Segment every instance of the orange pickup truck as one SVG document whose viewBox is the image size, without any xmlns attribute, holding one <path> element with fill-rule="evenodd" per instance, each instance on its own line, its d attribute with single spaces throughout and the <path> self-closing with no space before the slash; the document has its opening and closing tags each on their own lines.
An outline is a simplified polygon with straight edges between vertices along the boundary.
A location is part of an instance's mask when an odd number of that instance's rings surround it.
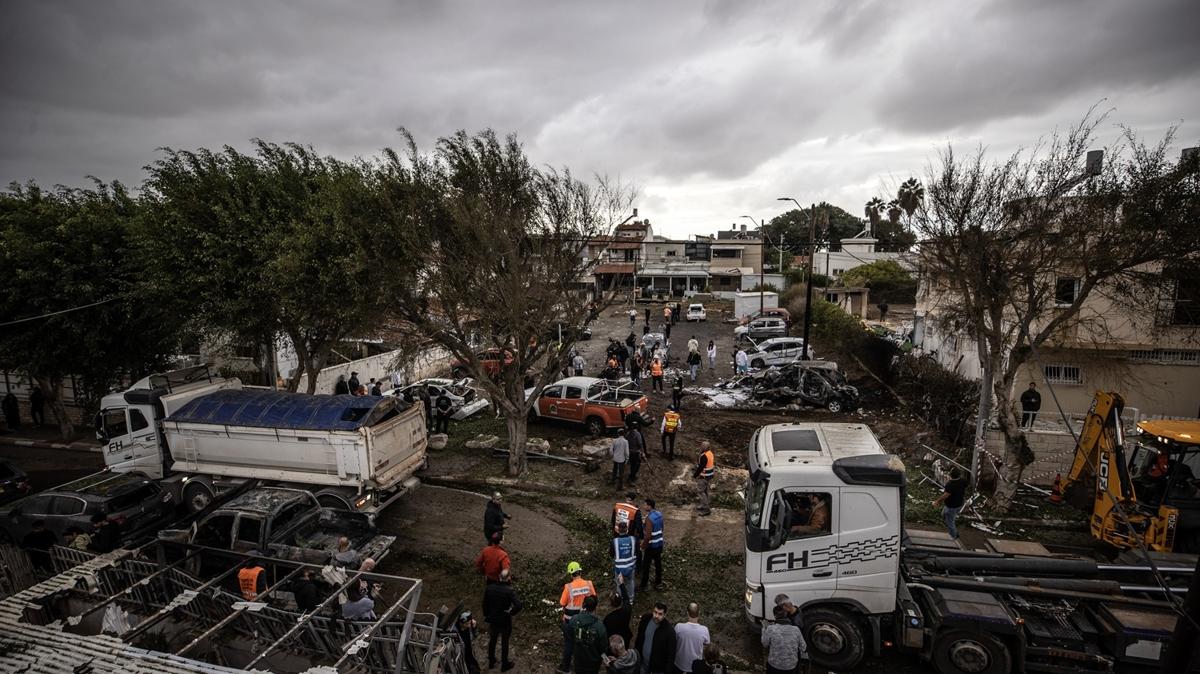
<svg viewBox="0 0 1200 674">
<path fill-rule="evenodd" d="M 584 425 L 590 434 L 597 437 L 623 426 L 626 415 L 635 410 L 645 417 L 649 402 L 644 394 L 630 383 L 618 386 L 604 379 L 589 377 L 569 377 L 547 385 L 530 411 L 530 419 L 544 419 Z M 531 388 L 526 395 L 533 393 Z"/>
</svg>

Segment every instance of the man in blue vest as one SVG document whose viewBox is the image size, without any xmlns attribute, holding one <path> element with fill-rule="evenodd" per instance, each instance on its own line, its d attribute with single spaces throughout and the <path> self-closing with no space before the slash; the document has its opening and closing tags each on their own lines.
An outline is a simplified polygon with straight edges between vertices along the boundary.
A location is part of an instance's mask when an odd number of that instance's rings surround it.
<svg viewBox="0 0 1200 674">
<path fill-rule="evenodd" d="M 613 539 L 612 546 L 614 561 L 614 579 L 618 587 L 624 585 L 629 603 L 633 602 L 635 594 L 635 582 L 637 558 L 637 541 L 629 532 L 629 526 L 621 521 L 618 525 L 618 535 Z"/>
<path fill-rule="evenodd" d="M 640 585 L 647 588 L 651 561 L 655 567 L 655 590 L 661 590 L 662 578 L 662 553 L 665 545 L 664 532 L 664 519 L 662 513 L 656 509 L 656 501 L 652 498 L 646 498 L 643 505 L 644 521 L 644 535 L 641 545 L 643 553 L 641 578 Z"/>
</svg>

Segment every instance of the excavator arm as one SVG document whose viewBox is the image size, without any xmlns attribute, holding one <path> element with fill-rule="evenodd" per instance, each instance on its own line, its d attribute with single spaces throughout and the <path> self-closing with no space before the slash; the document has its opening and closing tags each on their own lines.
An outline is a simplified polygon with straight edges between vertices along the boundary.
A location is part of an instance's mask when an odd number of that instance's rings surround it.
<svg viewBox="0 0 1200 674">
<path fill-rule="evenodd" d="M 1093 537 L 1123 549 L 1136 548 L 1140 537 L 1151 550 L 1170 551 L 1173 541 L 1175 517 L 1169 512 L 1144 513 L 1139 509 L 1124 452 L 1124 434 L 1121 417 L 1125 400 L 1115 392 L 1097 391 L 1085 419 L 1077 444 L 1070 472 L 1051 498 L 1053 502 L 1066 502 L 1090 513 L 1089 523 Z"/>
</svg>

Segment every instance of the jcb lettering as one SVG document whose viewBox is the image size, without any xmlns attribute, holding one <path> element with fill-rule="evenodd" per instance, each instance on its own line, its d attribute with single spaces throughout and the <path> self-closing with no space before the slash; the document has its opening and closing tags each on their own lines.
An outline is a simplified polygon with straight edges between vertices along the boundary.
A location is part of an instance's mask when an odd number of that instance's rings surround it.
<svg viewBox="0 0 1200 674">
<path fill-rule="evenodd" d="M 781 553 L 773 555 L 767 558 L 767 573 L 772 573 L 778 571 L 788 571 L 800 568 L 806 568 L 808 565 L 808 551 L 803 551 L 798 556 L 795 552 Z"/>
<path fill-rule="evenodd" d="M 1101 453 L 1098 471 L 1097 486 L 1098 491 L 1104 493 L 1108 492 L 1109 466 L 1108 453 Z"/>
</svg>

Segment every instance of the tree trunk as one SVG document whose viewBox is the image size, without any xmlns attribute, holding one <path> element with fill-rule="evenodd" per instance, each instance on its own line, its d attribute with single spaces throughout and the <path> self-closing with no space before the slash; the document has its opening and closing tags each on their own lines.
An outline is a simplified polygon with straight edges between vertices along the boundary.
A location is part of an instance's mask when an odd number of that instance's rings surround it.
<svg viewBox="0 0 1200 674">
<path fill-rule="evenodd" d="M 1022 449 L 1025 439 L 1014 414 L 1011 397 L 1013 377 L 1006 372 L 1006 376 L 1000 377 L 993 391 L 996 402 L 996 417 L 1005 441 L 1004 448 L 1003 464 L 994 494 L 1000 512 L 1006 512 L 1010 506 L 1023 472 L 1025 464 L 1022 459 Z M 1015 368 L 1010 362 L 1009 371 L 1015 373 Z"/>
<path fill-rule="evenodd" d="M 509 439 L 508 474 L 513 477 L 520 476 L 525 470 L 527 465 L 526 448 L 528 418 L 526 414 L 509 414 L 506 409 L 506 423 Z"/>
<path fill-rule="evenodd" d="M 59 428 L 61 439 L 65 442 L 70 441 L 73 435 L 74 427 L 63 400 L 63 392 L 64 384 L 62 378 L 56 377 L 45 378 L 37 377 L 31 377 L 33 383 L 41 389 L 43 397 L 51 411 Z"/>
</svg>

